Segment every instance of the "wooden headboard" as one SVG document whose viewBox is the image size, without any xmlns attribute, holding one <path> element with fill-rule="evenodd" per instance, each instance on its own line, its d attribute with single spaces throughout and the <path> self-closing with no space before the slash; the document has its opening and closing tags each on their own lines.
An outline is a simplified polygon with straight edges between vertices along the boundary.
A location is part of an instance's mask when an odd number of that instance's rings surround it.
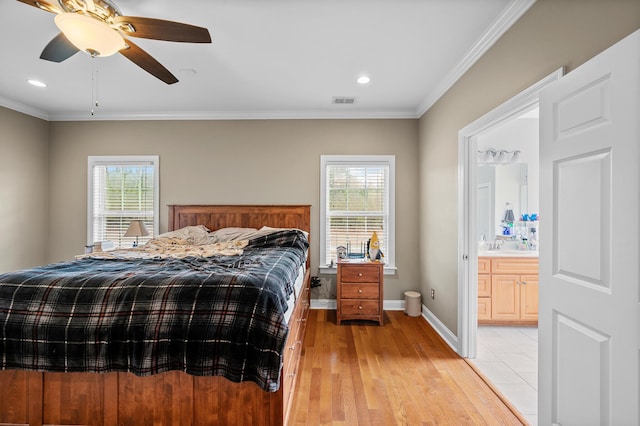
<svg viewBox="0 0 640 426">
<path fill-rule="evenodd" d="M 310 233 L 310 205 L 169 205 L 168 227 L 170 231 L 192 225 L 203 225 L 212 231 L 227 227 L 239 227 L 260 228 L 264 226 L 284 228 L 297 228 Z"/>
<path fill-rule="evenodd" d="M 310 205 L 169 205 L 168 229 L 172 231 L 186 226 L 199 225 L 204 225 L 211 231 L 227 227 L 246 227 L 259 229 L 263 226 L 278 228 L 296 228 L 310 233 Z M 307 256 L 307 268 L 310 268 L 310 256 Z"/>
</svg>

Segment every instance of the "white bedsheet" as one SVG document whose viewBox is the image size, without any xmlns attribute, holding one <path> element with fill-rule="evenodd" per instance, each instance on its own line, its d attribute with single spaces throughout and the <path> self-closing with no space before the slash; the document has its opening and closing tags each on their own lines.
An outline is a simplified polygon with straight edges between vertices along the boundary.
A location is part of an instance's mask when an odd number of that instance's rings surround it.
<svg viewBox="0 0 640 426">
<path fill-rule="evenodd" d="M 295 304 L 302 292 L 302 288 L 304 283 L 304 279 L 306 270 L 306 264 L 303 264 L 299 269 L 297 278 L 294 284 L 294 292 L 291 296 L 287 302 L 288 308 L 285 314 L 285 319 L 288 324 L 293 312 Z"/>
</svg>

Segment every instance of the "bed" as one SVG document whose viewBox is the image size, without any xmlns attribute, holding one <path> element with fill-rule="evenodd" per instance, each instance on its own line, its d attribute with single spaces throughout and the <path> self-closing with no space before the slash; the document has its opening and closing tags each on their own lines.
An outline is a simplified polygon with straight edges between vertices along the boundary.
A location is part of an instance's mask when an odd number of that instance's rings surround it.
<svg viewBox="0 0 640 426">
<path fill-rule="evenodd" d="M 114 367 L 98 361 L 89 372 L 74 372 L 71 363 L 61 371 L 57 365 L 45 366 L 36 363 L 26 368 L 16 367 L 0 371 L 0 424 L 45 424 L 136 425 L 140 424 L 195 425 L 285 425 L 290 409 L 309 306 L 309 258 L 307 253 L 299 272 L 299 290 L 286 300 L 281 296 L 260 297 L 261 303 L 254 311 L 269 312 L 282 304 L 285 325 L 269 316 L 270 334 L 277 336 L 258 352 L 269 356 L 258 356 L 258 365 L 252 369 L 239 371 L 228 358 L 214 363 L 218 368 L 182 362 L 182 355 L 176 360 L 167 355 L 156 365 L 143 360 L 133 369 L 130 364 L 122 368 L 138 373 L 117 371 L 103 372 Z M 228 228 L 295 228 L 307 234 L 310 230 L 310 206 L 288 205 L 257 206 L 171 205 L 169 209 L 169 232 L 202 225 L 212 231 Z M 258 337 L 245 346 L 258 346 L 267 338 Z M 258 243 L 253 242 L 240 250 L 249 254 Z M 205 269 L 213 276 L 214 266 L 197 264 L 197 268 Z M 227 263 L 239 262 L 237 267 L 245 267 L 242 255 Z M 97 263 L 97 259 L 83 259 L 72 263 Z M 244 355 L 243 366 L 256 356 Z M 289 233 L 277 229 L 273 231 L 286 236 L 288 242 Z M 211 354 L 211 347 L 203 346 L 200 350 Z M 263 237 L 269 246 L 275 237 Z M 255 318 L 243 311 L 238 316 Z M 140 265 L 134 262 L 132 276 Z M 173 268 L 163 264 L 162 271 Z M 270 293 L 269 287 L 258 293 Z M 56 352 L 56 346 L 45 350 Z M 233 276 L 234 283 L 242 278 Z M 192 263 L 192 257 L 182 257 Z M 240 332 L 235 330 L 229 334 L 236 335 Z M 44 326 L 37 331 L 44 333 Z M 184 338 L 191 344 L 193 339 Z"/>
</svg>

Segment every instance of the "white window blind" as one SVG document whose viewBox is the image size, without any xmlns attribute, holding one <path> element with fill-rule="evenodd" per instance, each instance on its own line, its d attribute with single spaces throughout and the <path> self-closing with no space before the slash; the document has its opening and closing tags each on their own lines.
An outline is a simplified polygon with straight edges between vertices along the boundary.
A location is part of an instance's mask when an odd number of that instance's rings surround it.
<svg viewBox="0 0 640 426">
<path fill-rule="evenodd" d="M 123 237 L 132 220 L 142 220 L 150 235 L 138 237 L 139 244 L 144 244 L 157 233 L 158 210 L 157 165 L 158 157 L 148 157 L 89 157 L 89 208 L 88 241 L 90 245 L 95 242 L 112 241 L 115 248 L 131 247 L 137 237 Z"/>
<path fill-rule="evenodd" d="M 384 260 L 387 265 L 393 266 L 394 255 L 393 214 L 393 192 L 394 156 L 322 156 L 322 175 L 323 187 L 321 239 L 322 248 L 321 265 L 328 264 L 337 257 L 336 246 L 347 246 L 352 255 L 365 254 L 367 242 L 375 231 L 380 241 L 380 247 L 385 256 Z"/>
</svg>

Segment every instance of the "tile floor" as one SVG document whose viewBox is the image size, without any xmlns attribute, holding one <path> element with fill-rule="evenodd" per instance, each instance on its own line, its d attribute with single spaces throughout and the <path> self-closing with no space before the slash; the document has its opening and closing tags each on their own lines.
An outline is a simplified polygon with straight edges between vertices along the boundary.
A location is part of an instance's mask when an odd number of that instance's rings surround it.
<svg viewBox="0 0 640 426">
<path fill-rule="evenodd" d="M 479 326 L 477 336 L 477 358 L 471 360 L 513 405 L 532 426 L 537 426 L 537 395 L 538 347 L 538 327 L 484 326 Z"/>
</svg>

